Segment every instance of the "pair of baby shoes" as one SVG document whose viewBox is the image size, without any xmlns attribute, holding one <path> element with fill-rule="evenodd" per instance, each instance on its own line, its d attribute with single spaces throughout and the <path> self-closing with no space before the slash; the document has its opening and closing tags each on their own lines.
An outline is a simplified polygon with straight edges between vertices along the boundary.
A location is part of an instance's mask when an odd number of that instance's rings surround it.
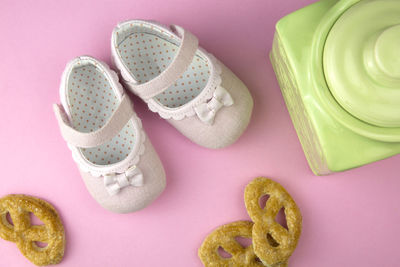
<svg viewBox="0 0 400 267">
<path fill-rule="evenodd" d="M 208 148 L 222 148 L 235 142 L 247 127 L 252 113 L 253 101 L 246 87 L 233 73 L 214 57 L 198 46 L 198 39 L 189 32 L 178 26 L 166 27 L 155 22 L 135 20 L 121 23 L 112 32 L 112 61 L 122 77 L 122 84 L 147 103 L 150 110 L 157 113 L 195 143 Z M 82 56 L 72 60 L 67 66 L 63 74 L 60 89 L 61 105 L 53 105 L 62 135 L 71 150 L 89 192 L 104 208 L 117 213 L 128 213 L 144 208 L 160 195 L 166 185 L 164 169 L 158 156 L 145 132 L 128 96 L 119 82 L 118 75 L 104 63 L 88 56 Z"/>
</svg>

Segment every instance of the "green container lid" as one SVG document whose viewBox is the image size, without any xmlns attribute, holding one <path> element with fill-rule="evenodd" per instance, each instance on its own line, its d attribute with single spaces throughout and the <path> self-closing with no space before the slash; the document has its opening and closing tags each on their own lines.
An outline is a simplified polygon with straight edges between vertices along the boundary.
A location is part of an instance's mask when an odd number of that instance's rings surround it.
<svg viewBox="0 0 400 267">
<path fill-rule="evenodd" d="M 329 31 L 323 51 L 323 66 L 325 78 L 330 91 L 339 105 L 350 114 L 363 122 L 372 126 L 383 128 L 400 128 L 400 0 L 363 0 L 351 6 L 340 16 Z"/>
</svg>

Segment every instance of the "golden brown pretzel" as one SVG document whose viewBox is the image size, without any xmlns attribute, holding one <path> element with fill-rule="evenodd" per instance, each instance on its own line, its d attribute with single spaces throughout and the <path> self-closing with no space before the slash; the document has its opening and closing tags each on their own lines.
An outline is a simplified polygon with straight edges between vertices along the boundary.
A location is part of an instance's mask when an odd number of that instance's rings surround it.
<svg viewBox="0 0 400 267">
<path fill-rule="evenodd" d="M 240 267 L 247 266 L 251 267 L 264 266 L 258 259 L 253 250 L 252 245 L 245 248 L 236 241 L 235 237 L 252 238 L 252 231 L 253 223 L 248 221 L 239 221 L 221 226 L 208 235 L 202 244 L 198 252 L 198 254 L 205 267 Z M 233 256 L 230 258 L 225 258 L 221 257 L 218 251 L 219 247 L 220 247 Z"/>
<path fill-rule="evenodd" d="M 297 245 L 301 232 L 302 226 L 302 219 L 301 214 L 296 204 L 292 198 L 281 185 L 267 178 L 260 177 L 255 179 L 246 186 L 245 191 L 245 204 L 250 217 L 254 222 L 252 233 L 254 252 L 266 266 L 286 266 L 289 258 L 295 249 Z M 279 224 L 276 220 L 277 213 L 284 207 L 285 215 L 288 229 Z M 265 195 L 270 195 L 263 209 L 259 206 L 259 199 Z"/>
<path fill-rule="evenodd" d="M 0 237 L 4 239 L 15 243 L 23 255 L 33 263 L 40 266 L 44 265 L 57 264 L 62 260 L 64 254 L 65 240 L 64 228 L 57 212 L 50 204 L 40 199 L 34 197 L 23 195 L 9 195 L 0 199 Z M 31 225 L 30 212 L 39 218 L 45 225 Z M 37 246 L 35 242 L 40 242 L 47 243 L 47 246 L 43 248 Z M 13 224 L 10 224 L 7 220 L 7 213 L 10 214 Z"/>
</svg>

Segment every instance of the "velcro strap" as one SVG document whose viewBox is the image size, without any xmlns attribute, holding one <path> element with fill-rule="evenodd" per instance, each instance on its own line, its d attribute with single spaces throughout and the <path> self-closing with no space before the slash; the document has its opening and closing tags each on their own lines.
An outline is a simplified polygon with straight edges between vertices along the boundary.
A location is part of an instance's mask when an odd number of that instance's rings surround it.
<svg viewBox="0 0 400 267">
<path fill-rule="evenodd" d="M 102 127 L 95 131 L 86 133 L 82 132 L 76 130 L 70 125 L 68 117 L 64 109 L 61 105 L 55 104 L 53 106 L 56 117 L 57 118 L 61 133 L 65 141 L 74 146 L 79 147 L 86 148 L 95 147 L 103 144 L 111 139 L 118 134 L 131 118 L 135 114 L 132 107 L 128 96 L 124 95 L 118 107 L 111 115 L 107 121 Z"/>
<path fill-rule="evenodd" d="M 148 82 L 138 85 L 134 84 L 130 84 L 131 88 L 134 92 L 138 96 L 145 100 L 149 99 L 161 93 L 167 89 L 176 82 L 183 73 L 185 72 L 192 62 L 198 48 L 198 39 L 192 34 L 181 27 L 175 25 L 171 25 L 171 29 L 176 31 L 178 35 L 182 38 L 181 45 L 180 45 L 176 55 L 173 60 L 167 68 L 158 76 Z"/>
</svg>

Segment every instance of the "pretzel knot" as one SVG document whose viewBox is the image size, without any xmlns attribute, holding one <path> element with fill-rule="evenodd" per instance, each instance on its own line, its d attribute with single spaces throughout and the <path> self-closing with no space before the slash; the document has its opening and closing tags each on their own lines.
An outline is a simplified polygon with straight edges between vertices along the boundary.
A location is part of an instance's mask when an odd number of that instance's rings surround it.
<svg viewBox="0 0 400 267">
<path fill-rule="evenodd" d="M 254 253 L 252 245 L 244 247 L 236 241 L 236 237 L 252 238 L 252 231 L 253 223 L 248 221 L 239 221 L 221 226 L 208 235 L 201 246 L 198 253 L 201 260 L 206 267 L 225 267 L 248 266 L 255 267 L 260 266 L 264 266 Z M 229 258 L 225 258 L 220 255 L 218 251 L 220 247 L 233 256 Z"/>
<path fill-rule="evenodd" d="M 4 239 L 15 243 L 23 255 L 36 265 L 47 265 L 59 263 L 62 259 L 64 254 L 65 240 L 64 228 L 57 212 L 50 204 L 40 199 L 34 197 L 23 195 L 9 195 L 0 199 L 0 237 Z M 31 225 L 30 212 L 39 218 L 45 225 Z M 35 242 L 40 242 L 47 243 L 47 246 L 43 248 L 37 246 Z M 10 224 L 7 219 L 8 212 L 14 224 Z"/>
<path fill-rule="evenodd" d="M 269 179 L 260 177 L 249 183 L 245 189 L 245 202 L 246 208 L 250 216 L 254 223 L 252 233 L 254 252 L 266 266 L 286 266 L 289 258 L 295 249 L 297 245 L 301 232 L 302 224 L 302 218 L 298 207 L 292 198 L 281 185 Z M 278 213 L 283 207 L 287 225 L 287 229 L 281 225 L 275 220 Z M 260 208 L 259 201 L 265 195 L 269 196 L 264 209 Z"/>
</svg>

